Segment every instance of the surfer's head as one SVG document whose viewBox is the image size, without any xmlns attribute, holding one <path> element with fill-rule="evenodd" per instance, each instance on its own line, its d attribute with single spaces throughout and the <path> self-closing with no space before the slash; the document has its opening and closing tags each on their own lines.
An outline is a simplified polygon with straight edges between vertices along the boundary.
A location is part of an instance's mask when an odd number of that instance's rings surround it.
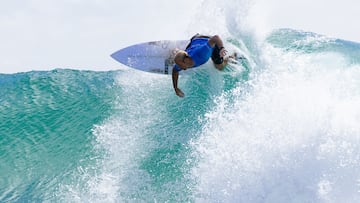
<svg viewBox="0 0 360 203">
<path fill-rule="evenodd" d="M 176 55 L 175 56 L 174 60 L 176 64 L 184 70 L 185 70 L 193 65 L 193 62 L 189 55 L 188 56 L 187 52 L 183 51 L 178 51 Z"/>
</svg>

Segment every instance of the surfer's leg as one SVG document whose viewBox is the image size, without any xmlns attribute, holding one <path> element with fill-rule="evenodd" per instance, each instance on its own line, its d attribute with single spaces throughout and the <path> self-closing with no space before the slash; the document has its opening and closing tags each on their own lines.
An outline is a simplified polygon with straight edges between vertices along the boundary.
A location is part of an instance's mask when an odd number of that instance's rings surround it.
<svg viewBox="0 0 360 203">
<path fill-rule="evenodd" d="M 214 64 L 217 69 L 221 70 L 226 66 L 227 62 L 227 60 L 224 60 L 224 58 L 220 56 L 220 48 L 216 45 L 215 44 L 214 50 L 213 50 L 211 58 Z"/>
<path fill-rule="evenodd" d="M 213 50 L 211 58 L 214 63 L 217 64 L 222 64 L 224 59 L 222 59 L 224 58 L 220 56 L 220 48 L 216 45 L 215 44 L 214 50 Z"/>
</svg>

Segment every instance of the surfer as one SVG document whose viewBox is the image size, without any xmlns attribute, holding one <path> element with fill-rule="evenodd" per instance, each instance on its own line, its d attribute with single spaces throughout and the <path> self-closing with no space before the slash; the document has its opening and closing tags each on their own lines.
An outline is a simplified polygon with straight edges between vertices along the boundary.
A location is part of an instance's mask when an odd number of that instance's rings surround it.
<svg viewBox="0 0 360 203">
<path fill-rule="evenodd" d="M 228 59 L 224 59 L 225 55 L 226 55 L 227 51 L 224 47 L 221 38 L 217 35 L 210 37 L 197 34 L 191 38 L 191 40 L 189 44 L 184 51 L 181 50 L 177 52 L 174 59 L 175 63 L 172 73 L 173 86 L 177 96 L 181 97 L 185 96 L 183 92 L 178 87 L 178 81 L 179 71 L 197 67 L 207 62 L 211 56 L 211 58 L 215 67 L 220 70 L 224 68 L 227 63 Z"/>
</svg>

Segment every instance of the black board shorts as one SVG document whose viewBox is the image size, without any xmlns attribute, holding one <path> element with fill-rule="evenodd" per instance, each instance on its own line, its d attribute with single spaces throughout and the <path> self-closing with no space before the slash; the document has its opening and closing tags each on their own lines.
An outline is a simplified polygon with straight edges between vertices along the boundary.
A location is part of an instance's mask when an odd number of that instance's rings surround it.
<svg viewBox="0 0 360 203">
<path fill-rule="evenodd" d="M 212 53 L 211 59 L 212 59 L 215 64 L 222 64 L 224 60 L 223 57 L 220 57 L 220 50 L 221 50 L 216 44 L 215 47 Z"/>
</svg>

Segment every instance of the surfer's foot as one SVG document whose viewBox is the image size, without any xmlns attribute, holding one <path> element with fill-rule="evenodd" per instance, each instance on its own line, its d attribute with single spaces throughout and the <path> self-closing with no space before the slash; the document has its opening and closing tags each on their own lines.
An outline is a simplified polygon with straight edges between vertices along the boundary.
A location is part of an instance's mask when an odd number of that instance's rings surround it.
<svg viewBox="0 0 360 203">
<path fill-rule="evenodd" d="M 227 61 L 231 63 L 236 64 L 240 61 L 244 59 L 246 59 L 243 55 L 239 55 L 239 54 L 235 52 L 236 53 L 234 53 L 228 57 L 227 56 Z"/>
</svg>

